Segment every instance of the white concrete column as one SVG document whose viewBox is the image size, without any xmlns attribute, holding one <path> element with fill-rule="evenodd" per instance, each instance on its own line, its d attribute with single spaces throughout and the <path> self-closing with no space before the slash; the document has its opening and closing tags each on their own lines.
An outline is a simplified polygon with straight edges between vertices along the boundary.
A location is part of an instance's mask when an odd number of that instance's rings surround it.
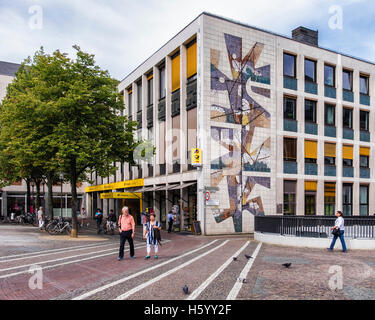
<svg viewBox="0 0 375 320">
<path fill-rule="evenodd" d="M 172 144 L 173 139 L 172 134 L 172 128 L 171 107 L 172 75 L 172 60 L 170 56 L 166 56 L 166 71 L 165 69 L 166 74 L 166 122 L 165 120 L 166 128 L 166 175 L 173 172 L 172 159 L 172 151 L 173 153 Z"/>
<path fill-rule="evenodd" d="M 156 150 L 154 160 L 155 158 L 154 167 L 154 174 L 155 176 L 159 176 L 160 172 L 160 166 L 159 168 L 160 163 L 159 158 L 160 160 L 160 147 L 158 147 L 160 139 L 160 127 L 158 117 L 158 107 L 160 96 L 160 72 L 158 67 L 154 66 L 153 70 L 154 74 L 154 95 L 153 100 L 154 108 L 153 112 L 154 112 L 153 118 L 154 122 L 154 135 Z"/>
<path fill-rule="evenodd" d="M 188 168 L 187 161 L 187 139 L 188 135 L 187 120 L 186 100 L 187 96 L 187 51 L 185 46 L 181 44 L 180 49 L 180 156 L 181 172 L 186 172 Z"/>
<path fill-rule="evenodd" d="M 323 216 L 324 214 L 324 180 L 319 179 L 317 183 L 316 203 L 317 216 Z"/>
</svg>

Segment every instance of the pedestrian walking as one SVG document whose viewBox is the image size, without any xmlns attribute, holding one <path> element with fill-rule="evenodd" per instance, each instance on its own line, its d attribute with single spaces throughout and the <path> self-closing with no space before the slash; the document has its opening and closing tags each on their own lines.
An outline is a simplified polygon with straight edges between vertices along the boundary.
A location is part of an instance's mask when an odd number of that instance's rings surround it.
<svg viewBox="0 0 375 320">
<path fill-rule="evenodd" d="M 169 211 L 168 216 L 168 233 L 171 233 L 172 231 L 173 224 L 175 219 L 173 214 L 172 211 Z"/>
<path fill-rule="evenodd" d="M 159 222 L 157 220 L 156 222 L 156 217 L 155 213 L 151 213 L 150 216 L 150 220 L 146 225 L 146 229 L 144 233 L 143 238 L 147 240 L 147 254 L 145 258 L 146 260 L 150 259 L 150 257 L 152 246 L 154 246 L 154 259 L 158 259 L 159 244 L 161 227 Z M 158 235 L 158 231 L 159 233 L 159 238 Z"/>
<path fill-rule="evenodd" d="M 39 224 L 39 229 L 42 229 L 44 225 L 44 218 L 43 207 L 40 207 L 37 213 Z"/>
<path fill-rule="evenodd" d="M 86 211 L 84 207 L 82 207 L 81 210 L 81 227 L 83 227 L 83 226 L 87 221 L 87 226 L 88 228 L 89 224 L 86 219 L 87 219 L 87 215 Z"/>
<path fill-rule="evenodd" d="M 123 207 L 122 212 L 122 213 L 119 218 L 118 223 L 120 235 L 120 244 L 119 255 L 118 259 L 119 261 L 123 260 L 124 256 L 124 254 L 125 242 L 128 241 L 130 248 L 130 258 L 133 259 L 135 254 L 134 249 L 134 244 L 133 240 L 135 235 L 135 225 L 134 218 L 129 213 L 129 208 L 127 207 Z"/>
<path fill-rule="evenodd" d="M 102 209 L 97 209 L 96 214 L 95 212 L 95 217 L 97 224 L 97 233 L 100 234 L 101 230 L 101 226 L 103 218 L 103 214 L 101 210 Z"/>
<path fill-rule="evenodd" d="M 330 248 L 328 248 L 329 251 L 333 251 L 337 240 L 339 237 L 342 245 L 342 250 L 343 252 L 347 252 L 346 243 L 345 244 L 344 233 L 345 233 L 344 220 L 343 215 L 341 211 L 337 211 L 336 216 L 337 218 L 335 222 L 335 226 L 331 228 L 334 237 L 331 244 Z"/>
</svg>

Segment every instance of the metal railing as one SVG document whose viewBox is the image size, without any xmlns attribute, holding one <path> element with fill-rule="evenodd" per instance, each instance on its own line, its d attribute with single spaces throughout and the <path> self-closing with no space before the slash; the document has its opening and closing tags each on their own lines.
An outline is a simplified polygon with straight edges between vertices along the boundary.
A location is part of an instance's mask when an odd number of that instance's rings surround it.
<svg viewBox="0 0 375 320">
<path fill-rule="evenodd" d="M 255 232 L 268 233 L 301 237 L 328 238 L 333 236 L 330 229 L 335 223 L 336 217 L 324 216 L 315 216 L 311 217 L 301 216 L 255 216 Z M 345 236 L 354 239 L 375 239 L 375 216 L 344 217 L 345 225 Z"/>
</svg>

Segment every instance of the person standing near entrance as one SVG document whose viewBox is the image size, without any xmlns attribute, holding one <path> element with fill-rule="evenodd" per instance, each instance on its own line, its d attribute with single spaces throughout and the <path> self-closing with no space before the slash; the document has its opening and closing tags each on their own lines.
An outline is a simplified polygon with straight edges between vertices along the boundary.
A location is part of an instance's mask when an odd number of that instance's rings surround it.
<svg viewBox="0 0 375 320">
<path fill-rule="evenodd" d="M 81 210 L 81 226 L 82 228 L 85 223 L 86 222 L 87 222 L 87 226 L 89 226 L 89 223 L 85 220 L 87 219 L 87 215 L 86 211 L 84 207 L 82 207 Z"/>
<path fill-rule="evenodd" d="M 173 211 L 169 211 L 167 219 L 168 219 L 168 233 L 171 233 L 172 231 L 172 229 L 174 221 L 174 216 L 172 212 Z"/>
<path fill-rule="evenodd" d="M 341 211 L 338 211 L 336 214 L 337 220 L 336 218 L 335 224 L 336 225 L 330 229 L 333 231 L 334 237 L 331 244 L 330 248 L 328 248 L 329 251 L 333 251 L 338 237 L 340 239 L 342 246 L 343 252 L 347 252 L 346 243 L 345 244 L 344 233 L 345 233 L 344 220 L 343 215 Z"/>
<path fill-rule="evenodd" d="M 96 214 L 95 212 L 95 217 L 97 224 L 97 233 L 100 234 L 101 230 L 101 226 L 103 218 L 103 214 L 101 210 L 102 209 L 97 209 Z"/>
<path fill-rule="evenodd" d="M 118 222 L 120 235 L 120 244 L 119 255 L 118 259 L 119 261 L 123 260 L 124 256 L 124 251 L 126 239 L 128 241 L 130 248 L 130 258 L 133 259 L 135 254 L 134 249 L 134 244 L 133 240 L 135 235 L 135 222 L 133 217 L 129 213 L 129 208 L 127 207 L 123 207 L 122 212 L 122 213 L 119 218 Z"/>
<path fill-rule="evenodd" d="M 43 207 L 40 207 L 38 213 L 37 213 L 39 224 L 39 229 L 42 229 L 44 225 L 44 220 Z"/>
<path fill-rule="evenodd" d="M 156 220 L 156 216 L 153 212 L 150 215 L 150 220 L 146 225 L 146 229 L 144 233 L 143 237 L 147 239 L 147 256 L 146 254 L 145 260 L 151 259 L 150 258 L 151 248 L 151 246 L 154 246 L 155 259 L 158 259 L 158 255 L 159 243 L 156 235 L 156 231 L 157 229 L 160 233 L 161 228 L 160 223 Z"/>
</svg>

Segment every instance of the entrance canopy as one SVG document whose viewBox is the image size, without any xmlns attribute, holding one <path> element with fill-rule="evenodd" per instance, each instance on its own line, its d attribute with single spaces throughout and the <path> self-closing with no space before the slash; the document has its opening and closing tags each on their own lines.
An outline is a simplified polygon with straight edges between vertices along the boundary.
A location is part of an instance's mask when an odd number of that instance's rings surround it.
<svg viewBox="0 0 375 320">
<path fill-rule="evenodd" d="M 110 192 L 111 193 L 101 193 L 100 195 L 100 199 L 141 199 L 142 197 L 142 193 L 128 192 L 118 192 L 114 193 Z"/>
</svg>

